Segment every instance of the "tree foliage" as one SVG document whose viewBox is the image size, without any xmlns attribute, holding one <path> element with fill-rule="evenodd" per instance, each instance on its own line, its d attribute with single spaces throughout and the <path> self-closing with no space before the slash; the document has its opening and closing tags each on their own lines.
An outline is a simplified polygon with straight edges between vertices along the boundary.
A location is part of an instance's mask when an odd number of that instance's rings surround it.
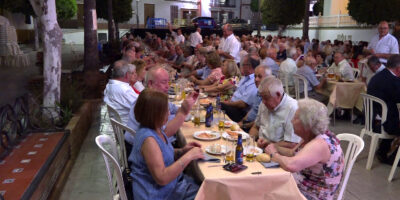
<svg viewBox="0 0 400 200">
<path fill-rule="evenodd" d="M 258 7 L 259 7 L 258 3 L 259 5 L 259 0 L 251 0 L 250 5 L 250 10 L 253 12 L 258 12 Z M 261 5 L 262 5 L 264 0 L 261 0 Z"/>
<path fill-rule="evenodd" d="M 320 15 L 319 14 L 320 12 L 322 16 L 323 14 L 323 12 L 324 0 L 319 0 L 318 2 L 314 4 L 313 9 L 313 14 L 316 16 Z"/>
<path fill-rule="evenodd" d="M 303 19 L 304 15 L 305 4 L 305 0 L 264 0 L 261 7 L 262 15 L 262 20 L 264 24 L 270 25 L 274 24 L 275 25 L 289 25 L 301 23 Z"/>
<path fill-rule="evenodd" d="M 57 15 L 57 19 L 61 21 L 64 20 L 66 20 L 71 18 L 76 14 L 77 10 L 77 5 L 76 0 L 56 0 L 56 7 Z"/>
<path fill-rule="evenodd" d="M 381 21 L 385 20 L 389 21 L 400 20 L 400 13 L 397 11 L 400 7 L 400 0 L 378 0 L 380 1 L 374 0 L 349 0 L 347 8 L 349 11 L 349 15 L 358 22 L 360 23 L 373 24 L 371 25 L 377 24 Z"/>
<path fill-rule="evenodd" d="M 113 16 L 114 20 L 116 23 L 120 23 L 128 21 L 132 16 L 132 0 L 113 0 L 112 4 L 113 6 Z M 107 20 L 108 18 L 107 5 L 107 1 L 105 0 L 96 0 L 96 3 L 97 17 L 100 18 Z"/>
</svg>

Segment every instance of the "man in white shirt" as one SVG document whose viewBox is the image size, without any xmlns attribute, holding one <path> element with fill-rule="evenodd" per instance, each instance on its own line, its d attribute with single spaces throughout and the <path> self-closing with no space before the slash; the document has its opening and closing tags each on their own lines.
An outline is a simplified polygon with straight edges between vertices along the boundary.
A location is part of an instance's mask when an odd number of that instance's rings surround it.
<svg viewBox="0 0 400 200">
<path fill-rule="evenodd" d="M 331 67 L 328 68 L 328 71 L 333 69 L 336 72 L 340 72 L 341 76 L 342 79 L 347 80 L 354 80 L 353 70 L 352 69 L 349 63 L 347 62 L 342 53 L 338 52 L 334 54 L 334 63 L 332 63 Z"/>
<path fill-rule="evenodd" d="M 223 38 L 219 46 L 218 53 L 221 56 L 225 59 L 234 59 L 236 63 L 240 63 L 240 56 L 241 44 L 237 39 L 233 33 L 233 29 L 231 25 L 227 24 L 223 26 Z"/>
<path fill-rule="evenodd" d="M 109 81 L 104 92 L 104 102 L 116 110 L 120 116 L 121 120 L 123 124 L 127 124 L 129 116 L 129 111 L 132 104 L 137 100 L 138 94 L 134 92 L 133 88 L 128 84 L 131 83 L 136 82 L 136 68 L 134 65 L 130 64 L 123 60 L 119 60 L 114 63 L 113 72 L 113 79 L 109 80 Z"/>
<path fill-rule="evenodd" d="M 266 77 L 261 83 L 259 87 L 259 92 L 262 98 L 262 102 L 259 106 L 258 113 L 254 124 L 250 131 L 250 135 L 259 137 L 257 144 L 260 148 L 265 148 L 268 144 L 273 143 L 283 147 L 291 148 L 302 140 L 295 133 L 291 121 L 294 116 L 297 109 L 298 108 L 297 101 L 284 93 L 282 82 L 278 79 L 274 77 Z"/>
<path fill-rule="evenodd" d="M 293 48 L 288 49 L 286 54 L 287 58 L 280 64 L 280 72 L 281 72 L 288 76 L 288 84 L 289 86 L 293 86 L 293 74 L 295 74 L 297 70 L 297 66 L 295 60 L 293 60 L 293 58 L 296 54 L 297 53 L 296 49 L 292 47 Z"/>
<path fill-rule="evenodd" d="M 378 30 L 379 34 L 374 36 L 371 40 L 368 46 L 368 50 L 369 48 L 373 54 L 379 58 L 380 58 L 381 63 L 386 64 L 387 60 L 390 56 L 395 54 L 399 54 L 399 48 L 397 39 L 393 36 L 394 35 L 389 34 L 389 26 L 388 22 L 384 21 L 383 21 L 379 23 Z"/>
<path fill-rule="evenodd" d="M 185 42 L 185 38 L 182 33 L 182 31 L 179 27 L 177 30 L 177 32 L 173 31 L 172 27 L 169 23 L 168 26 L 169 24 L 169 29 L 171 33 L 172 37 L 174 37 L 175 42 L 178 44 L 183 44 Z"/>
<path fill-rule="evenodd" d="M 190 46 L 191 46 L 193 50 L 198 46 L 196 45 L 203 43 L 202 37 L 200 33 L 201 33 L 201 28 L 196 28 L 196 31 L 190 34 Z"/>
<path fill-rule="evenodd" d="M 385 69 L 385 66 L 380 62 L 379 58 L 375 56 L 372 56 L 368 59 L 367 64 L 368 67 L 364 68 L 362 74 L 362 81 L 368 84 L 371 78 L 377 73 Z"/>
</svg>

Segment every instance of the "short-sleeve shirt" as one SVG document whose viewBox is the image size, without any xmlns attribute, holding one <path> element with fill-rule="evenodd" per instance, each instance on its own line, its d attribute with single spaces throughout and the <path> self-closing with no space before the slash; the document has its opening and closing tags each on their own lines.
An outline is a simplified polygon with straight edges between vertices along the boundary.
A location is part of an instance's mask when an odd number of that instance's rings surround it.
<svg viewBox="0 0 400 200">
<path fill-rule="evenodd" d="M 293 84 L 293 77 L 292 75 L 296 73 L 297 69 L 298 69 L 295 61 L 291 58 L 286 58 L 280 65 L 280 71 L 287 74 L 288 76 L 288 83 L 291 87 Z"/>
<path fill-rule="evenodd" d="M 297 74 L 302 75 L 308 82 L 308 91 L 314 90 L 313 89 L 314 87 L 320 84 L 320 83 L 316 77 L 314 72 L 309 66 L 305 65 L 304 65 L 297 70 Z M 304 87 L 302 82 L 300 82 L 299 87 L 300 92 L 304 92 Z"/>
<path fill-rule="evenodd" d="M 202 80 L 205 80 L 211 73 L 211 69 L 207 66 L 204 67 L 200 69 L 196 70 L 197 75 L 201 77 Z"/>
<path fill-rule="evenodd" d="M 191 47 L 196 47 L 198 44 L 203 43 L 202 37 L 200 33 L 196 31 L 192 33 L 191 32 L 190 39 L 190 43 Z"/>
<path fill-rule="evenodd" d="M 257 88 L 255 85 L 254 78 L 254 74 L 251 74 L 251 75 L 243 77 L 242 78 L 239 83 L 238 86 L 231 99 L 231 101 L 235 102 L 236 101 L 242 101 L 249 105 L 253 105 L 252 104 L 253 99 L 257 96 L 257 92 L 258 92 Z"/>
<path fill-rule="evenodd" d="M 223 38 L 219 46 L 219 49 L 230 54 L 234 59 L 236 63 L 239 63 L 241 58 L 240 56 L 241 44 L 236 38 L 234 35 L 235 34 L 232 34 L 226 38 Z"/>
<path fill-rule="evenodd" d="M 278 106 L 272 111 L 268 110 L 268 108 L 262 103 L 260 104 L 257 116 L 255 123 L 258 128 L 259 126 L 259 137 L 267 139 L 273 142 L 277 142 L 284 141 L 296 143 L 300 142 L 301 138 L 295 134 L 291 121 L 294 116 L 296 111 L 298 107 L 297 101 L 286 94 L 284 94 L 282 100 Z"/>
<path fill-rule="evenodd" d="M 182 35 L 178 35 L 176 32 L 172 32 L 172 34 L 171 34 L 174 38 L 175 40 L 178 44 L 186 42 L 185 41 L 185 37 L 181 34 Z"/>
<path fill-rule="evenodd" d="M 379 35 L 375 35 L 371 40 L 371 41 L 368 46 L 368 49 L 373 49 L 375 53 L 394 54 L 399 54 L 399 47 L 397 39 L 392 35 L 388 33 L 388 34 L 379 39 Z M 383 63 L 387 63 L 387 59 L 381 58 L 380 57 L 380 61 Z"/>
<path fill-rule="evenodd" d="M 354 78 L 353 71 L 349 63 L 344 59 L 336 65 L 335 63 L 332 63 L 331 67 L 328 68 L 333 68 L 336 70 L 334 71 L 339 71 L 342 77 L 343 78 L 349 80 L 354 80 Z"/>
</svg>

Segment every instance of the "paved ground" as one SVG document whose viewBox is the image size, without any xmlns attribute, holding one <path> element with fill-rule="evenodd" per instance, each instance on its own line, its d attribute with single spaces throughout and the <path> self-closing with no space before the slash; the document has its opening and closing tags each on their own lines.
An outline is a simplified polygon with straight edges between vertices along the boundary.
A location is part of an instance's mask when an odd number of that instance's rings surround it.
<svg viewBox="0 0 400 200">
<path fill-rule="evenodd" d="M 81 151 L 68 179 L 60 199 L 62 200 L 111 199 L 108 185 L 104 162 L 100 152 L 97 147 L 94 141 L 95 137 L 100 134 L 112 135 L 112 129 L 107 116 L 105 106 L 102 106 L 97 112 L 97 116 L 82 147 Z M 349 200 L 368 200 L 383 199 L 392 200 L 399 199 L 400 193 L 400 174 L 398 171 L 391 183 L 387 181 L 391 166 L 381 164 L 375 159 L 372 170 L 366 170 L 365 167 L 368 154 L 369 143 L 370 139 L 366 137 L 366 145 L 362 153 L 353 168 L 347 187 L 346 193 L 344 199 Z M 331 127 L 331 130 L 336 133 L 351 133 L 359 135 L 362 125 L 353 125 L 348 121 L 336 120 L 336 127 Z"/>
</svg>

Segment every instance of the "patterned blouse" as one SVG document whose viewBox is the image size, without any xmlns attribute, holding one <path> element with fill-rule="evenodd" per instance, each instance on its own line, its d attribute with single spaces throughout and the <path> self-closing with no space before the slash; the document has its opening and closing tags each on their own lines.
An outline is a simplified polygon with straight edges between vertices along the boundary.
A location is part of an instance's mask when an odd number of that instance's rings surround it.
<svg viewBox="0 0 400 200">
<path fill-rule="evenodd" d="M 223 76 L 222 71 L 220 67 L 217 68 L 213 69 L 212 69 L 211 73 L 208 77 L 209 80 L 213 83 L 217 82 L 217 81 L 219 82 L 222 77 Z"/>
<path fill-rule="evenodd" d="M 230 99 L 229 98 L 229 96 L 232 96 L 240 80 L 240 78 L 236 76 L 229 78 L 226 79 L 225 76 L 222 76 L 220 79 L 219 84 L 222 85 L 228 83 L 229 83 L 235 87 L 231 88 L 230 89 L 223 92 L 222 95 L 221 99 L 224 100 Z"/>
<path fill-rule="evenodd" d="M 335 193 L 339 186 L 344 168 L 344 158 L 342 150 L 340 146 L 340 142 L 332 132 L 326 130 L 326 133 L 318 135 L 316 138 L 321 138 L 325 140 L 328 145 L 330 149 L 331 156 L 329 160 L 325 163 L 319 163 L 311 167 L 304 169 L 297 173 L 293 174 L 299 189 L 302 193 L 307 199 L 333 199 Z M 297 154 L 300 150 L 300 147 L 296 152 Z"/>
</svg>

